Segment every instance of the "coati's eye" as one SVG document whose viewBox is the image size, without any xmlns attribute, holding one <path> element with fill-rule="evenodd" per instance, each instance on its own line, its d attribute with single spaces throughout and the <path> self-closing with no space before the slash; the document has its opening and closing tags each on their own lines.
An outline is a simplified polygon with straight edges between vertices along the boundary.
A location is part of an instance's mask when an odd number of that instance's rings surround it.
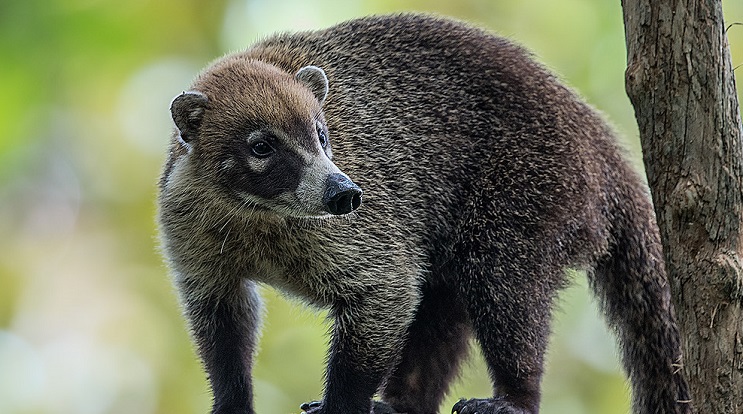
<svg viewBox="0 0 743 414">
<path fill-rule="evenodd" d="M 318 135 L 321 146 L 324 148 L 326 147 L 328 142 L 327 135 L 324 130 L 320 125 L 318 125 L 317 130 Z"/>
<path fill-rule="evenodd" d="M 274 153 L 274 149 L 265 141 L 257 141 L 251 145 L 251 153 L 255 156 L 259 158 L 265 158 L 269 156 Z"/>
</svg>

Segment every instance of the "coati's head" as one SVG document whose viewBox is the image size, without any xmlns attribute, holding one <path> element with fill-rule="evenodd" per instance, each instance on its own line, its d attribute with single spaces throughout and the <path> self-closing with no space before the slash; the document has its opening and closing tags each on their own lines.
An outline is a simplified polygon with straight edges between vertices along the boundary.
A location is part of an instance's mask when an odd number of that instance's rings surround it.
<svg viewBox="0 0 743 414">
<path fill-rule="evenodd" d="M 307 66 L 292 75 L 264 62 L 241 59 L 228 59 L 211 67 L 196 80 L 193 90 L 177 96 L 171 104 L 171 114 L 177 128 L 178 142 L 185 157 L 192 157 L 197 172 L 202 178 L 213 181 L 220 192 L 243 208 L 269 210 L 281 215 L 297 217 L 317 217 L 347 214 L 361 205 L 362 190 L 332 162 L 330 138 L 321 107 L 328 93 L 328 80 L 323 70 L 314 66 Z"/>
</svg>

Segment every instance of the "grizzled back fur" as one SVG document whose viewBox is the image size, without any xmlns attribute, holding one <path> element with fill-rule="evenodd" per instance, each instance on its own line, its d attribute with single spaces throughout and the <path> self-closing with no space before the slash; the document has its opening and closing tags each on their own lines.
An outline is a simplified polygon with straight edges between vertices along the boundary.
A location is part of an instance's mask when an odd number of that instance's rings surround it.
<svg viewBox="0 0 743 414">
<path fill-rule="evenodd" d="M 566 281 L 565 268 L 586 269 L 611 326 L 617 330 L 632 387 L 634 413 L 681 413 L 689 410 L 687 386 L 677 368 L 681 353 L 652 209 L 641 180 L 622 157 L 611 130 L 599 115 L 520 47 L 506 40 L 457 21 L 418 15 L 394 15 L 353 20 L 324 30 L 274 36 L 219 60 L 201 73 L 188 92 L 174 99 L 172 110 L 176 129 L 160 186 L 160 222 L 164 248 L 215 396 L 214 413 L 253 412 L 251 369 L 261 308 L 254 284 L 268 283 L 316 305 L 328 307 L 334 323 L 323 401 L 302 405 L 308 413 L 436 413 L 473 334 L 483 349 L 495 390 L 493 398 L 462 400 L 454 408 L 459 413 L 538 413 L 543 362 L 554 299 Z M 383 401 L 372 404 L 371 398 L 378 391 Z"/>
</svg>

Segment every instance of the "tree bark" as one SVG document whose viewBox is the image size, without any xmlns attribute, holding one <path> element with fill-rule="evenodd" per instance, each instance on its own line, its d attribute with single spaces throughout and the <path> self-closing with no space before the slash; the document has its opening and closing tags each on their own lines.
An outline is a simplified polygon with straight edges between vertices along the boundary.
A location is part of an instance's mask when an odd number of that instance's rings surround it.
<svg viewBox="0 0 743 414">
<path fill-rule="evenodd" d="M 666 264 L 684 348 L 683 368 L 690 385 L 695 412 L 743 414 L 743 184 L 743 134 L 720 0 L 622 0 L 627 48 L 626 90 L 634 107 L 642 144 L 645 165 L 662 239 Z"/>
</svg>

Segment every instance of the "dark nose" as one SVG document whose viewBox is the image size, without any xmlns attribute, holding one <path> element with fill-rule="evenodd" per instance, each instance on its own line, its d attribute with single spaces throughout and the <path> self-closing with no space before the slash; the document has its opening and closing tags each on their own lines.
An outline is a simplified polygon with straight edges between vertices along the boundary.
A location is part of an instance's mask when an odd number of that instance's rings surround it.
<svg viewBox="0 0 743 414">
<path fill-rule="evenodd" d="M 326 188 L 323 199 L 326 210 L 333 215 L 340 215 L 349 213 L 360 206 L 362 198 L 362 190 L 347 177 L 342 174 L 335 173 L 328 176 L 326 180 Z"/>
</svg>

